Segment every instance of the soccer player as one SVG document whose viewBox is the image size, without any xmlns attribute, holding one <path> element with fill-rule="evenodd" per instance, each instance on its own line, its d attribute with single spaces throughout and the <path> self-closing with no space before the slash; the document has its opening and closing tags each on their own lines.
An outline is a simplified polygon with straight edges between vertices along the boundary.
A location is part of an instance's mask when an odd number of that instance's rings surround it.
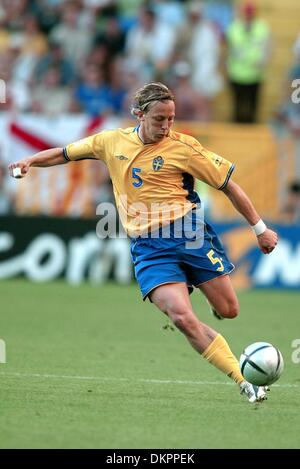
<svg viewBox="0 0 300 469">
<path fill-rule="evenodd" d="M 225 339 L 213 329 L 198 319 L 193 309 L 189 296 L 193 288 L 200 289 L 207 299 L 215 315 L 219 318 L 235 318 L 239 311 L 239 304 L 229 276 L 234 267 L 228 259 L 221 243 L 210 225 L 203 219 L 200 200 L 194 189 L 194 178 L 198 179 L 223 192 L 247 221 L 257 237 L 257 243 L 263 253 L 270 254 L 277 244 L 277 234 L 265 226 L 246 194 L 231 178 L 234 165 L 220 156 L 204 148 L 195 138 L 171 130 L 175 115 L 175 100 L 171 91 L 162 83 L 149 83 L 136 92 L 131 113 L 139 119 L 137 127 L 104 131 L 68 145 L 64 148 L 52 148 L 10 165 L 9 169 L 12 176 L 14 168 L 20 168 L 21 176 L 25 176 L 31 167 L 46 167 L 86 159 L 97 159 L 106 162 L 112 180 L 117 207 L 124 227 L 131 238 L 131 252 L 137 279 L 144 299 L 148 299 L 163 312 L 185 336 L 195 350 L 213 365 L 225 373 L 238 384 L 241 392 L 253 403 L 266 398 L 265 388 L 252 385 L 246 382 L 240 371 L 238 361 L 231 351 Z"/>
</svg>

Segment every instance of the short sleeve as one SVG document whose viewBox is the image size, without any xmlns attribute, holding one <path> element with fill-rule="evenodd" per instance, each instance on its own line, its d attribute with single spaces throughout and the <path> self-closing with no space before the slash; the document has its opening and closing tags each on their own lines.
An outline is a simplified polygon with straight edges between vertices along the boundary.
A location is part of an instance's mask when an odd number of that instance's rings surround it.
<svg viewBox="0 0 300 469">
<path fill-rule="evenodd" d="M 65 160 L 75 161 L 87 159 L 97 159 L 105 161 L 104 140 L 104 133 L 100 133 L 84 138 L 68 145 L 63 149 Z"/>
<path fill-rule="evenodd" d="M 187 164 L 187 172 L 196 178 L 217 189 L 223 189 L 227 184 L 234 169 L 234 164 L 219 155 L 204 148 L 198 142 L 192 146 L 192 153 L 189 158 Z"/>
</svg>

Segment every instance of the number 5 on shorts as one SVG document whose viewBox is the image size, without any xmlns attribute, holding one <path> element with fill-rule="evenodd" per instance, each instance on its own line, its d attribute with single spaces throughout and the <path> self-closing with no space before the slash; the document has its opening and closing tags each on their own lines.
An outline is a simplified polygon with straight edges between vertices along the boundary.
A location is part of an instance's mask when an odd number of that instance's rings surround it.
<svg viewBox="0 0 300 469">
<path fill-rule="evenodd" d="M 213 249 L 211 249 L 207 254 L 207 256 L 213 265 L 218 264 L 219 264 L 219 266 L 216 270 L 219 272 L 223 272 L 224 270 L 224 266 L 221 259 L 219 257 L 215 256 L 215 253 Z"/>
</svg>

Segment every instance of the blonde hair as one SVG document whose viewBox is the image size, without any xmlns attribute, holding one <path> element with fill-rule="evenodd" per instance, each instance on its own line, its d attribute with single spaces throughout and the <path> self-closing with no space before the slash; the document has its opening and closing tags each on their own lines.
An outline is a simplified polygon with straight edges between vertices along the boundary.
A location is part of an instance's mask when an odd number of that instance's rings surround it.
<svg viewBox="0 0 300 469">
<path fill-rule="evenodd" d="M 147 109 L 150 104 L 156 101 L 162 101 L 167 100 L 176 101 L 174 96 L 167 86 L 159 82 L 156 83 L 148 83 L 138 90 L 134 96 L 134 100 L 133 104 L 131 108 L 131 114 L 137 117 L 140 111 L 147 112 Z"/>
</svg>

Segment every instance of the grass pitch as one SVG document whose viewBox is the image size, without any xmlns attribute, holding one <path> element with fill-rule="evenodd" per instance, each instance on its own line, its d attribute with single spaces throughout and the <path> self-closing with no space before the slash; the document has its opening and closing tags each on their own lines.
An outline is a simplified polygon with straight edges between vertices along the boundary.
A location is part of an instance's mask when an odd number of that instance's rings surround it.
<svg viewBox="0 0 300 469">
<path fill-rule="evenodd" d="M 100 287 L 86 285 L 72 287 L 64 283 L 34 284 L 19 280 L 0 282 L 0 337 L 6 342 L 7 364 L 0 364 L 0 448 L 7 448 L 199 448 L 300 448 L 300 365 L 292 362 L 292 341 L 300 337 L 300 293 L 262 291 L 240 292 L 241 314 L 236 320 L 219 322 L 210 316 L 206 302 L 200 293 L 193 293 L 192 300 L 199 318 L 221 332 L 227 339 L 237 357 L 246 345 L 256 341 L 271 341 L 281 350 L 285 361 L 285 371 L 278 383 L 272 386 L 268 401 L 258 405 L 250 405 L 230 380 L 203 360 L 189 345 L 179 332 L 162 328 L 168 321 L 151 303 L 142 303 L 137 286 L 122 287 L 111 284 Z"/>
</svg>

